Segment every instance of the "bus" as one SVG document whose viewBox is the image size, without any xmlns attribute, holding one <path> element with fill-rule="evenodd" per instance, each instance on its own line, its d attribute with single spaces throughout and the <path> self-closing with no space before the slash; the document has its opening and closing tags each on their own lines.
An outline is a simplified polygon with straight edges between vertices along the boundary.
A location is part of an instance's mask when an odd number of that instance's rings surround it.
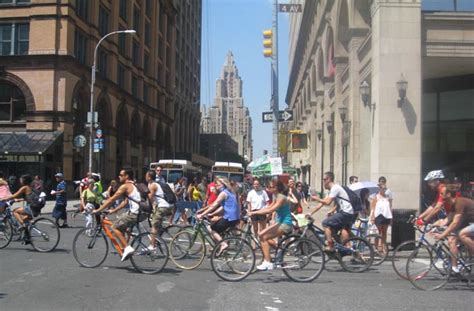
<svg viewBox="0 0 474 311">
<path fill-rule="evenodd" d="M 162 170 L 161 175 L 165 180 L 169 184 L 175 184 L 180 178 L 185 177 L 188 179 L 188 183 L 192 181 L 194 177 L 196 177 L 201 174 L 200 169 L 192 165 L 191 161 L 185 160 L 160 160 L 157 162 L 150 163 L 150 170 L 155 170 L 157 166 L 161 166 Z"/>
<path fill-rule="evenodd" d="M 216 176 L 221 176 L 226 177 L 230 180 L 233 180 L 241 184 L 244 180 L 244 174 L 245 172 L 243 167 L 241 163 L 227 162 L 215 162 L 215 163 L 212 167 L 212 174 L 213 178 Z"/>
</svg>

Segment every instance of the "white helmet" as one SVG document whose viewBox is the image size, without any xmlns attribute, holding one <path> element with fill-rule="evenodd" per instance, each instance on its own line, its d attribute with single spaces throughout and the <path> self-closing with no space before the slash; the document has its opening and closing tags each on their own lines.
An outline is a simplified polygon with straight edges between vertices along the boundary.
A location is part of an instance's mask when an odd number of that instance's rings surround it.
<svg viewBox="0 0 474 311">
<path fill-rule="evenodd" d="M 435 170 L 430 172 L 429 172 L 424 179 L 426 181 L 431 181 L 439 179 L 444 179 L 445 177 L 442 170 Z"/>
</svg>

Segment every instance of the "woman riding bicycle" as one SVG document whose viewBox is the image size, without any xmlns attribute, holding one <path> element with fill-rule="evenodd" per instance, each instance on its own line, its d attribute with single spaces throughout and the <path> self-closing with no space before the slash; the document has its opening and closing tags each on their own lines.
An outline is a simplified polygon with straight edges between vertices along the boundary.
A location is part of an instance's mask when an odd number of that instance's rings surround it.
<svg viewBox="0 0 474 311">
<path fill-rule="evenodd" d="M 272 181 L 270 188 L 274 193 L 275 199 L 271 205 L 259 210 L 249 212 L 249 216 L 266 215 L 271 214 L 276 210 L 277 218 L 276 223 L 267 228 L 259 233 L 264 260 L 261 265 L 257 266 L 258 270 L 264 271 L 273 269 L 273 264 L 271 263 L 270 246 L 276 248 L 277 244 L 274 239 L 282 236 L 291 232 L 293 227 L 289 203 L 287 198 L 288 190 L 282 181 Z"/>
<path fill-rule="evenodd" d="M 23 207 L 16 208 L 13 212 L 14 216 L 22 226 L 20 229 L 24 228 L 24 222 L 33 218 L 33 213 L 30 206 L 31 202 L 31 197 L 33 193 L 32 189 L 31 184 L 33 180 L 31 175 L 23 175 L 20 179 L 21 188 L 17 192 L 12 195 L 2 198 L 1 201 L 7 201 L 14 200 L 17 202 L 22 201 L 26 201 Z"/>
</svg>

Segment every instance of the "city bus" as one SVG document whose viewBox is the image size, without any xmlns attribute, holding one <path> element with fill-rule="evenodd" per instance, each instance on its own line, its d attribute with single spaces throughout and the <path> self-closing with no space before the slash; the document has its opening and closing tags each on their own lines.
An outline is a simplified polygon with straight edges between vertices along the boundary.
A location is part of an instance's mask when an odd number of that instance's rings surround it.
<svg viewBox="0 0 474 311">
<path fill-rule="evenodd" d="M 227 162 L 215 162 L 215 163 L 212 167 L 212 174 L 213 178 L 216 176 L 222 176 L 226 177 L 230 180 L 234 180 L 234 181 L 239 183 L 243 183 L 244 179 L 244 169 L 241 163 Z"/>
<path fill-rule="evenodd" d="M 185 177 L 188 179 L 188 183 L 192 181 L 194 177 L 196 177 L 201 174 L 200 169 L 192 165 L 191 161 L 185 160 L 176 160 L 167 159 L 163 160 L 160 160 L 157 162 L 150 163 L 150 170 L 155 170 L 156 166 L 161 166 L 162 170 L 161 175 L 165 180 L 169 184 L 175 184 L 180 178 Z"/>
</svg>

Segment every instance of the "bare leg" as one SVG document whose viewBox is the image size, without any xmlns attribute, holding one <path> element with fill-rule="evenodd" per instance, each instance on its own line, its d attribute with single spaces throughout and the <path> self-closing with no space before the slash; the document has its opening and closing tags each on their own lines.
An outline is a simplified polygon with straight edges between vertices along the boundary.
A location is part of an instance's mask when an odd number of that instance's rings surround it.
<svg viewBox="0 0 474 311">
<path fill-rule="evenodd" d="M 452 267 L 456 267 L 457 265 L 457 258 L 459 251 L 457 245 L 457 237 L 453 236 L 449 236 L 448 239 L 448 245 L 450 250 L 453 255 L 452 257 L 451 255 Z"/>
<path fill-rule="evenodd" d="M 279 225 L 280 224 L 273 224 L 259 234 L 264 259 L 267 263 L 271 261 L 270 250 L 270 245 L 269 240 L 270 240 L 277 236 Z"/>
<path fill-rule="evenodd" d="M 329 227 L 324 227 L 324 231 L 327 244 L 328 245 L 328 249 L 333 250 L 334 248 L 334 243 L 332 239 L 332 229 Z"/>
<path fill-rule="evenodd" d="M 459 238 L 468 250 L 471 257 L 474 257 L 474 241 L 471 233 L 468 232 L 468 228 L 464 228 L 459 234 Z"/>
</svg>

